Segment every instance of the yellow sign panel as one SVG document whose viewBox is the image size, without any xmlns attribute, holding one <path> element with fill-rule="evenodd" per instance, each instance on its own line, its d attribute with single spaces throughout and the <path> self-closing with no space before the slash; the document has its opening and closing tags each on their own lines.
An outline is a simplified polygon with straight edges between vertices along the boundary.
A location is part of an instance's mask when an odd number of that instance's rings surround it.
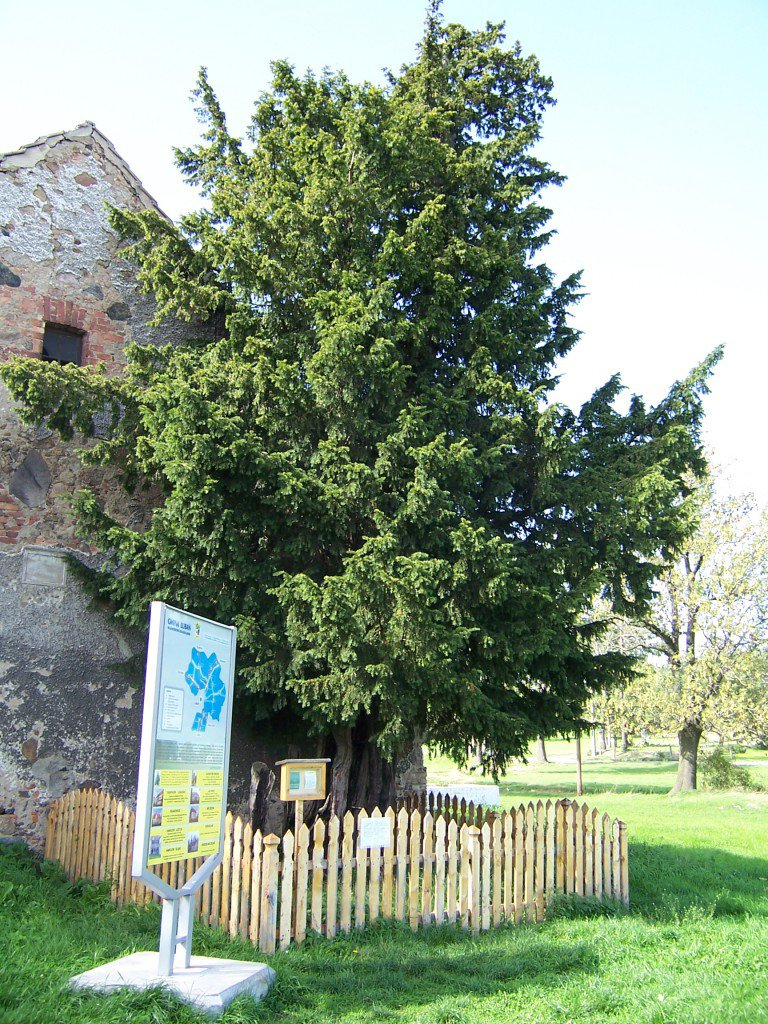
<svg viewBox="0 0 768 1024">
<path fill-rule="evenodd" d="M 152 865 L 185 858 L 203 856 L 217 852 L 223 800 L 223 770 L 196 770 L 163 769 L 155 771 L 147 864 Z"/>
</svg>

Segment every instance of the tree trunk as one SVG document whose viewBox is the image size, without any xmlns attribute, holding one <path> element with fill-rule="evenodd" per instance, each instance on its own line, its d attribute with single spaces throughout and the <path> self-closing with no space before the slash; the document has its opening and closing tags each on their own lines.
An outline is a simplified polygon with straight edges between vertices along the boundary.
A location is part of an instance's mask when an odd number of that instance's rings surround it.
<svg viewBox="0 0 768 1024">
<path fill-rule="evenodd" d="M 329 815 L 337 815 L 340 819 L 346 811 L 348 803 L 349 780 L 352 762 L 353 751 L 352 746 L 352 731 L 350 727 L 346 727 L 333 730 L 333 737 L 336 747 L 335 753 L 332 759 L 331 774 L 331 785 L 328 798 L 326 802 Z"/>
<path fill-rule="evenodd" d="M 607 749 L 606 732 L 605 726 L 604 724 L 599 727 L 600 753 L 605 753 Z"/>
<path fill-rule="evenodd" d="M 272 833 L 281 836 L 284 832 L 286 805 L 279 799 L 279 787 L 275 787 L 275 774 L 264 762 L 254 762 L 251 767 L 251 779 L 249 801 L 251 824 L 254 831 L 261 830 L 264 835 Z"/>
<path fill-rule="evenodd" d="M 621 738 L 621 748 L 623 753 L 626 753 L 629 749 L 629 735 L 627 729 L 622 725 Z"/>
<path fill-rule="evenodd" d="M 334 749 L 329 753 L 332 758 L 330 787 L 327 800 L 320 812 L 342 817 L 348 809 L 355 813 L 363 807 L 370 812 L 378 806 L 382 811 L 395 803 L 394 773 L 392 764 L 384 757 L 369 733 L 369 723 L 362 717 L 353 727 L 336 728 L 333 732 Z"/>
<path fill-rule="evenodd" d="M 537 741 L 535 752 L 533 756 L 533 762 L 540 764 L 549 763 L 546 751 L 544 737 L 539 737 Z"/>
<path fill-rule="evenodd" d="M 679 756 L 678 770 L 676 780 L 671 792 L 673 793 L 696 790 L 697 786 L 697 763 L 698 747 L 703 730 L 694 722 L 687 722 L 678 732 Z"/>
<path fill-rule="evenodd" d="M 577 731 L 575 738 L 576 760 L 576 796 L 583 796 L 582 756 L 581 758 L 581 735 Z"/>
</svg>

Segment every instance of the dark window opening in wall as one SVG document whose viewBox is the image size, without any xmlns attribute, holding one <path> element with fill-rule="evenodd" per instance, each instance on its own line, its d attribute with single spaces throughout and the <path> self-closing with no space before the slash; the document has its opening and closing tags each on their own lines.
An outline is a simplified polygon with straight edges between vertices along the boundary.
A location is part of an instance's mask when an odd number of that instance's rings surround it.
<svg viewBox="0 0 768 1024">
<path fill-rule="evenodd" d="M 44 331 L 42 359 L 46 361 L 56 362 L 62 365 L 71 364 L 82 365 L 83 332 L 56 325 L 46 325 Z"/>
</svg>

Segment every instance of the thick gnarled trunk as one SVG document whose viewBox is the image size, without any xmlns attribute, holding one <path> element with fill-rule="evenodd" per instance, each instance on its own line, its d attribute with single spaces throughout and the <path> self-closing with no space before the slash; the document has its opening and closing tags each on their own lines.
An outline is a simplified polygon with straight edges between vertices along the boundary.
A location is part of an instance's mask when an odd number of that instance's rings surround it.
<svg viewBox="0 0 768 1024">
<path fill-rule="evenodd" d="M 673 793 L 697 790 L 697 764 L 698 748 L 702 733 L 700 726 L 694 722 L 687 722 L 678 732 L 679 754 L 677 777 L 671 791 Z"/>
<path fill-rule="evenodd" d="M 384 757 L 370 734 L 367 721 L 362 719 L 353 727 L 334 729 L 332 748 L 329 752 L 332 759 L 330 784 L 328 798 L 323 810 L 341 817 L 350 809 L 355 813 L 364 807 L 369 813 L 377 806 L 382 810 L 395 804 L 395 789 L 393 764 Z"/>
</svg>

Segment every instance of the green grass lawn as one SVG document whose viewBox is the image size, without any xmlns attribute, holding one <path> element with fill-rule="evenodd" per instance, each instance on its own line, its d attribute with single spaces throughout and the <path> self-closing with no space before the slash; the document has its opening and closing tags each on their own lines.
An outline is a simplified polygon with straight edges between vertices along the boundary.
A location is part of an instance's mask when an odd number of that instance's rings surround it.
<svg viewBox="0 0 768 1024">
<path fill-rule="evenodd" d="M 568 905 L 544 924 L 503 927 L 474 939 L 447 927 L 414 934 L 397 926 L 381 927 L 331 942 L 319 939 L 268 959 L 278 974 L 277 985 L 262 1004 L 237 1000 L 221 1019 L 226 1022 L 258 1021 L 267 1024 L 319 1024 L 323 1022 L 407 1022 L 411 1024 L 651 1024 L 736 1024 L 768 1024 L 768 794 L 703 792 L 672 798 L 666 795 L 676 767 L 668 762 L 627 760 L 584 763 L 586 802 L 621 818 L 629 824 L 631 911 L 598 917 Z M 17 847 L 0 847 L 0 1022 L 11 1024 L 118 1024 L 203 1022 L 204 1018 L 159 992 L 102 997 L 68 991 L 65 984 L 70 975 L 134 950 L 156 948 L 159 917 L 156 908 L 114 910 L 102 890 L 66 884 L 53 866 L 38 864 Z M 564 761 L 542 766 L 515 766 L 501 782 L 505 806 L 532 798 L 573 795 L 573 765 Z M 194 952 L 256 960 L 251 947 L 198 924 Z M 438 759 L 431 766 L 431 776 L 460 778 L 454 767 Z M 568 747 L 551 744 L 550 755 L 568 757 Z"/>
</svg>

